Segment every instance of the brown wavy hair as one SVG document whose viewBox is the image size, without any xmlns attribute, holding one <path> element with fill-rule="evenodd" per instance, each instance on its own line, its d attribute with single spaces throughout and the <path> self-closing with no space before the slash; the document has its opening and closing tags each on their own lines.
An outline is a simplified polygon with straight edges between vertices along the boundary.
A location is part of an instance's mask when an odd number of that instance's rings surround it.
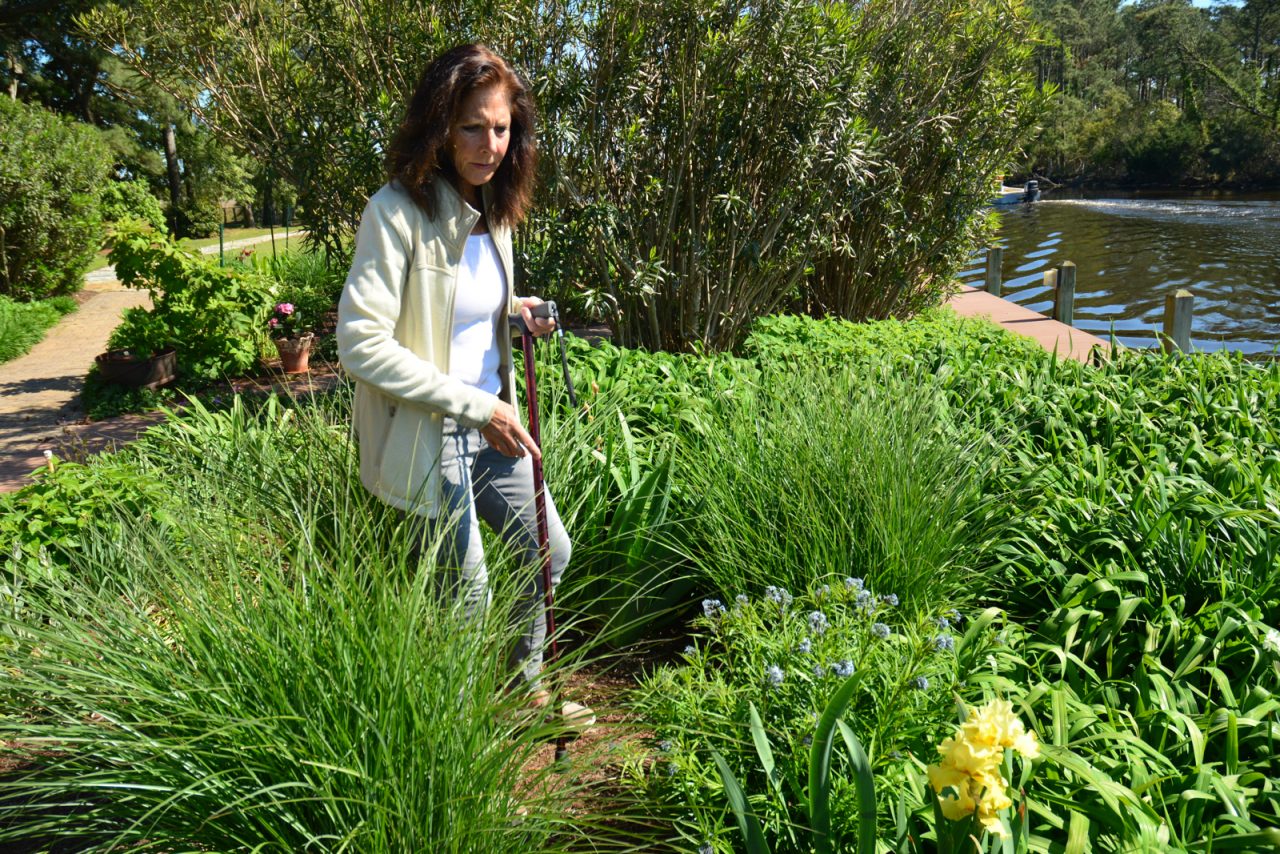
<svg viewBox="0 0 1280 854">
<path fill-rule="evenodd" d="M 532 201 L 537 163 L 534 102 L 525 84 L 502 58 L 482 44 L 469 44 L 453 48 L 435 59 L 423 72 L 386 156 L 386 168 L 390 179 L 399 183 L 432 219 L 436 214 L 435 181 L 442 179 L 456 182 L 457 176 L 448 146 L 449 135 L 468 96 L 476 90 L 496 84 L 503 86 L 509 98 L 511 110 L 510 140 L 506 154 L 490 182 L 493 188 L 492 199 L 486 215 L 492 225 L 514 227 L 524 220 Z"/>
</svg>

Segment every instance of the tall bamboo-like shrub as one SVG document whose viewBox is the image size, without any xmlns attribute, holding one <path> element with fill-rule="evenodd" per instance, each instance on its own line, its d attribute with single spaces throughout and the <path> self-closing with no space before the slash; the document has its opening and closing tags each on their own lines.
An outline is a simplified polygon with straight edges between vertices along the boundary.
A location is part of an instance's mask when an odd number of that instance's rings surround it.
<svg viewBox="0 0 1280 854">
<path fill-rule="evenodd" d="M 1033 36 L 1021 0 L 874 0 L 862 5 L 864 20 L 876 21 L 877 33 L 864 42 L 870 78 L 860 114 L 877 139 L 875 165 L 861 182 L 831 189 L 853 200 L 825 239 L 826 248 L 810 279 L 804 307 L 811 314 L 856 320 L 907 315 L 939 301 L 976 244 L 990 234 L 985 210 L 997 183 L 1009 167 L 1043 105 L 1027 72 Z"/>
<path fill-rule="evenodd" d="M 853 213 L 848 201 L 830 190 L 869 180 L 871 138 L 859 116 L 869 70 L 860 43 L 867 34 L 861 15 L 842 4 L 814 4 L 780 0 L 757 4 L 711 0 L 607 0 L 587 10 L 585 97 L 549 124 L 554 202 L 550 209 L 584 239 L 583 272 L 622 343 L 677 350 L 699 344 L 722 349 L 733 345 L 753 317 L 776 309 L 797 292 L 834 212 Z"/>
</svg>

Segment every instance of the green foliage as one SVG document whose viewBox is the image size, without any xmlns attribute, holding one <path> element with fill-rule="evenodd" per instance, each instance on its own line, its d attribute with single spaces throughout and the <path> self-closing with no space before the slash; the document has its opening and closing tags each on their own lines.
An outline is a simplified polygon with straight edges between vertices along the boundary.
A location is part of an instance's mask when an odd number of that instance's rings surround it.
<svg viewBox="0 0 1280 854">
<path fill-rule="evenodd" d="M 660 741 L 657 759 L 640 783 L 687 818 L 691 832 L 708 839 L 721 835 L 722 788 L 725 769 L 742 785 L 748 804 L 774 851 L 810 851 L 813 831 L 830 826 L 829 850 L 846 850 L 868 832 L 858 819 L 867 817 L 865 782 L 857 779 L 870 768 L 882 777 L 876 789 L 888 798 L 903 786 L 900 753 L 930 759 L 953 714 L 951 694 L 985 652 L 990 633 L 980 627 L 963 641 L 951 633 L 951 620 L 938 614 L 913 616 L 864 586 L 860 579 L 834 577 L 793 599 L 788 591 L 773 586 L 760 598 L 739 597 L 727 607 L 717 599 L 703 602 L 704 616 L 695 620 L 694 642 L 677 664 L 664 666 L 644 680 L 636 702 Z M 833 756 L 830 743 L 841 715 L 860 745 L 866 745 L 865 762 Z M 821 819 L 823 797 L 831 819 Z"/>
<path fill-rule="evenodd" d="M 1267 71 L 1280 57 L 1280 17 L 1273 2 L 1258 0 L 1213 5 L 1166 2 L 1127 3 L 1032 0 L 1029 13 L 1043 30 L 1034 54 L 1039 82 L 1054 93 L 1037 138 L 1031 141 L 1025 168 L 1063 179 L 1167 185 L 1194 183 L 1274 183 L 1280 176 L 1280 114 L 1276 113 L 1277 79 Z"/>
<path fill-rule="evenodd" d="M 797 290 L 832 214 L 844 211 L 851 197 L 842 188 L 865 182 L 872 139 L 860 117 L 867 73 L 865 52 L 849 44 L 873 27 L 845 6 L 779 2 L 753 5 L 686 0 L 671 0 L 658 6 L 611 0 L 588 11 L 585 37 L 593 57 L 592 92 L 549 122 L 549 146 L 558 180 L 553 212 L 590 237 L 583 260 L 590 272 L 589 284 L 610 306 L 610 316 L 621 344 L 681 350 L 696 344 L 727 350 L 755 315 L 774 311 Z"/>
<path fill-rule="evenodd" d="M 524 272 L 536 289 L 610 322 L 622 344 L 679 350 L 734 347 L 753 318 L 789 304 L 854 317 L 887 315 L 937 301 L 984 221 L 979 214 L 994 179 L 1009 163 L 1035 106 L 1025 69 L 1026 28 L 1021 4 L 930 0 L 907 7 L 892 2 L 811 4 L 787 0 L 758 4 L 669 0 L 656 5 L 617 0 L 578 5 L 519 2 L 499 17 L 478 2 L 459 2 L 442 15 L 432 8 L 394 9 L 374 2 L 318 3 L 292 10 L 269 8 L 211 26 L 201 3 L 142 0 L 129 6 L 105 5 L 86 18 L 87 28 L 124 61 L 178 92 L 203 123 L 294 185 L 315 239 L 333 249 L 354 226 L 367 197 L 384 179 L 381 160 L 423 63 L 447 47 L 471 40 L 490 44 L 526 75 L 539 102 L 543 191 L 518 249 Z"/>
<path fill-rule="evenodd" d="M 873 138 L 868 160 L 872 166 L 854 180 L 836 181 L 825 191 L 845 202 L 831 209 L 832 218 L 800 305 L 812 314 L 856 320 L 910 315 L 942 301 L 957 273 L 989 232 L 986 211 L 992 185 L 1006 171 L 1046 106 L 1027 73 L 1033 36 L 1022 4 L 990 0 L 937 0 L 905 6 L 892 0 L 859 4 L 852 50 L 866 67 L 866 79 L 852 84 L 866 96 L 853 112 Z"/>
<path fill-rule="evenodd" d="M 35 473 L 35 483 L 18 492 L 0 495 L 0 556 L 8 583 L 19 587 L 35 579 L 61 576 L 93 536 L 111 537 L 140 518 L 148 518 L 162 506 L 166 488 L 159 480 L 141 470 L 128 454 L 106 456 L 89 466 L 55 459 L 53 472 L 42 468 Z M 9 595 L 19 595 L 11 586 Z"/>
<path fill-rule="evenodd" d="M 110 165 L 105 148 L 92 128 L 7 98 L 0 98 L 0 295 L 27 300 L 74 293 L 83 286 L 83 274 L 103 239 L 100 199 Z"/>
<path fill-rule="evenodd" d="M 222 222 L 222 211 L 215 201 L 208 199 L 190 200 L 178 209 L 175 224 L 175 232 L 179 237 L 204 238 L 216 235 Z"/>
<path fill-rule="evenodd" d="M 902 377 L 850 370 L 812 373 L 766 368 L 757 387 L 741 386 L 718 408 L 714 429 L 683 444 L 680 462 L 690 495 L 696 496 L 689 545 L 700 574 L 717 590 L 757 590 L 770 583 L 802 587 L 828 574 L 850 572 L 897 593 L 913 608 L 926 608 L 935 601 L 968 600 L 977 592 L 972 561 L 983 537 L 981 485 L 995 458 L 982 433 L 947 413 L 944 396 L 926 373 Z"/>
<path fill-rule="evenodd" d="M 1055 837 L 1069 815 L 1074 829 L 1096 850 L 1158 841 L 1161 850 L 1227 850 L 1242 843 L 1249 850 L 1272 850 L 1276 839 L 1243 837 L 1280 826 L 1280 798 L 1268 770 L 1274 762 L 1280 639 L 1259 617 L 1260 608 L 1246 591 L 1228 585 L 1226 598 L 1191 614 L 1179 598 L 1154 595 L 1146 574 L 1103 566 L 1098 571 L 1070 577 L 1041 620 L 1001 632 L 1006 645 L 996 652 L 998 676 L 985 679 L 1027 709 L 1030 724 L 1044 739 L 1047 758 L 1027 787 L 1035 819 L 1032 833 Z M 1086 761 L 1069 760 L 1069 751 Z"/>
<path fill-rule="evenodd" d="M 218 267 L 215 260 L 182 249 L 169 236 L 153 234 L 134 227 L 125 227 L 118 233 L 110 257 L 123 284 L 150 290 L 153 309 L 127 309 L 122 324 L 111 334 L 110 347 L 151 354 L 167 347 L 177 347 L 179 370 L 196 381 L 243 375 L 253 368 L 257 359 L 257 345 L 270 305 L 270 291 L 260 277 L 231 267 Z"/>
<path fill-rule="evenodd" d="M 301 316 L 305 325 L 312 331 L 316 330 L 330 313 L 335 311 L 345 280 L 349 257 L 348 253 L 331 254 L 322 250 L 304 252 L 284 253 L 272 258 L 265 253 L 255 253 L 250 260 L 253 269 L 259 276 L 272 281 L 272 297 L 275 303 L 290 303 Z"/>
<path fill-rule="evenodd" d="M 911 376 L 923 368 L 935 375 L 952 411 L 985 428 L 1002 450 L 1002 462 L 983 478 L 992 532 L 974 562 L 984 570 L 986 597 L 1007 607 L 1012 617 L 992 666 L 969 671 L 969 689 L 1014 699 L 1046 742 L 1046 757 L 1026 779 L 1030 850 L 1052 850 L 1072 839 L 1077 850 L 1157 849 L 1161 850 L 1262 849 L 1273 844 L 1265 832 L 1280 825 L 1270 771 L 1276 722 L 1274 649 L 1280 648 L 1280 634 L 1271 634 L 1280 605 L 1275 579 L 1280 568 L 1280 441 L 1272 413 L 1280 410 L 1280 365 L 1251 363 L 1228 353 L 1179 356 L 1122 351 L 1098 368 L 1057 361 L 993 330 L 964 339 L 975 323 L 939 315 L 907 324 L 848 325 L 773 318 L 759 323 L 746 348 L 758 358 L 783 359 L 797 371 L 850 370 L 880 383 L 876 370 Z M 907 806 L 893 811 L 898 824 L 933 820 Z"/>
<path fill-rule="evenodd" d="M 76 303 L 72 297 L 58 297 L 32 302 L 16 302 L 8 297 L 0 295 L 0 363 L 11 360 L 26 353 L 43 338 L 45 331 L 57 323 L 60 318 L 76 309 Z"/>
<path fill-rule="evenodd" d="M 103 194 L 103 218 L 109 222 L 119 222 L 129 219 L 138 220 L 161 232 L 166 231 L 165 217 L 159 201 L 149 188 L 148 184 L 140 179 L 128 180 L 113 180 L 107 184 Z"/>
<path fill-rule="evenodd" d="M 177 399 L 177 392 L 169 386 L 152 389 L 143 387 L 133 388 L 103 380 L 98 367 L 96 363 L 89 369 L 80 393 L 80 402 L 89 420 L 96 421 L 125 414 L 149 412 L 170 404 Z"/>
<path fill-rule="evenodd" d="M 0 693 L 0 733 L 18 767 L 5 773 L 7 804 L 0 840 L 91 848 L 145 845 L 187 850 L 227 850 L 275 845 L 285 850 L 516 852 L 565 849 L 608 834 L 592 811 L 566 813 L 578 787 L 544 781 L 546 766 L 533 758 L 554 727 L 523 725 L 517 712 L 522 697 L 504 691 L 506 656 L 518 623 L 511 618 L 513 593 L 524 579 L 496 577 L 493 607 L 473 616 L 438 593 L 445 580 L 431 561 L 406 567 L 407 544 L 422 531 L 396 520 L 361 488 L 346 430 L 325 406 L 293 410 L 273 399 L 256 414 L 239 405 L 218 414 L 199 408 L 151 433 L 134 451 L 140 465 L 164 477 L 166 504 L 183 512 L 143 519 L 110 534 L 86 534 L 70 574 L 27 585 L 22 612 L 6 608 L 0 618 L 0 657 L 10 675 Z M 20 745 L 58 742 L 57 751 L 32 751 Z"/>
<path fill-rule="evenodd" d="M 931 850 L 938 824 L 925 772 L 954 718 L 954 703 L 1006 697 L 1043 742 L 1043 759 L 1004 772 L 1018 806 L 1007 843 L 987 838 L 984 851 L 1268 850 L 1280 826 L 1274 747 L 1280 728 L 1280 518 L 1280 364 L 1255 365 L 1228 354 L 1173 356 L 1122 351 L 1096 368 L 1061 361 L 989 324 L 938 312 L 910 321 L 861 324 L 778 317 L 757 322 L 740 357 L 644 353 L 570 339 L 571 369 L 585 405 L 567 405 L 550 344 L 539 351 L 548 482 L 577 546 L 561 599 L 570 622 L 587 615 L 615 641 L 650 631 L 696 591 L 708 596 L 687 652 L 644 676 L 636 707 L 660 752 L 623 776 L 685 840 L 727 852 L 743 843 L 732 814 L 773 851 L 813 851 L 826 795 L 834 850 L 850 850 L 874 813 L 881 850 Z M 26 754 L 7 834 L 90 833 L 107 826 L 112 840 L 215 849 L 279 838 L 297 848 L 307 833 L 347 834 L 361 850 L 439 839 L 492 851 L 508 848 L 512 779 L 489 762 L 510 732 L 495 722 L 503 594 L 486 638 L 470 637 L 435 597 L 425 597 L 400 562 L 406 532 L 358 487 L 342 395 L 306 406 L 193 410 L 115 458 L 68 467 L 3 502 L 0 548 L 10 549 L 4 654 L 9 678 L 5 741 L 45 737 L 73 747 L 48 756 Z M 955 633 L 935 620 L 975 599 L 988 607 Z M 563 846 L 541 809 L 531 809 L 534 848 Z M 76 803 L 103 823 L 74 823 L 38 809 Z M 224 822 L 207 822 L 213 801 L 254 805 Z M 374 709 L 387 752 L 351 740 L 368 727 Z M 381 664 L 395 654 L 426 669 L 417 681 Z M 271 786 L 296 784 L 312 795 L 287 802 Z M 92 797 L 95 788 L 124 786 L 131 798 Z M 487 829 L 484 843 L 459 828 L 467 820 Z M 833 741 L 865 745 L 865 764 Z M 591 821 L 571 832 L 600 843 Z M 436 797 L 471 806 L 441 812 Z M 877 809 L 866 807 L 870 772 Z"/>
<path fill-rule="evenodd" d="M 858 833 L 855 851 L 874 854 L 876 839 L 876 809 L 874 783 L 869 763 L 860 741 L 840 718 L 862 678 L 858 674 L 848 678 L 834 694 L 819 718 L 809 752 L 809 787 L 793 792 L 793 797 L 806 809 L 813 850 L 826 854 L 833 850 L 830 809 L 831 780 L 830 775 L 831 755 L 837 725 L 847 745 L 852 760 L 850 770 L 857 792 Z M 728 764 L 715 750 L 711 754 L 719 769 L 727 796 L 751 854 L 770 854 L 759 821 L 746 808 L 746 796 Z M 770 743 L 761 718 L 754 704 L 749 704 L 751 735 L 766 778 L 776 783 L 776 767 Z"/>
</svg>

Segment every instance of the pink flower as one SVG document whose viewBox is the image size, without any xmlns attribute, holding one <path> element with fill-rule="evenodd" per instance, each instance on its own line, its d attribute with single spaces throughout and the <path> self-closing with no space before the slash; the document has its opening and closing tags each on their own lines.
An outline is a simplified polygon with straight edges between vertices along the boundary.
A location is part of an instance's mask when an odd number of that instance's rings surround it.
<svg viewBox="0 0 1280 854">
<path fill-rule="evenodd" d="M 294 307 L 292 303 L 279 303 L 275 308 L 276 312 L 285 315 L 291 315 L 294 311 Z"/>
<path fill-rule="evenodd" d="M 279 319 L 272 317 L 269 321 L 269 325 L 272 329 L 279 325 Z"/>
</svg>

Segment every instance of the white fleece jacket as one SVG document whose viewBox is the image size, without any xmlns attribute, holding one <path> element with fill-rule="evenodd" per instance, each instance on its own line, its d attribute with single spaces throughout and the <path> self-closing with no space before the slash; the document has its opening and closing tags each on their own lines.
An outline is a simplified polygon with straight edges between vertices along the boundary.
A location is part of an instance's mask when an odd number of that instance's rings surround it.
<svg viewBox="0 0 1280 854">
<path fill-rule="evenodd" d="M 503 387 L 499 398 L 448 376 L 457 275 L 467 238 L 480 215 L 445 180 L 435 181 L 438 215 L 433 221 L 397 184 L 386 184 L 368 200 L 358 231 L 354 259 L 339 304 L 337 334 L 340 363 L 356 383 L 352 422 L 359 441 L 360 474 L 364 486 L 384 502 L 407 512 L 435 516 L 439 492 L 439 460 L 442 443 L 442 418 L 451 416 L 464 426 L 479 428 L 488 423 L 500 398 L 515 405 L 510 334 L 498 333 Z M 514 283 L 510 229 L 491 230 L 508 283 Z M 509 313 L 519 310 L 513 287 L 508 287 Z"/>
</svg>

